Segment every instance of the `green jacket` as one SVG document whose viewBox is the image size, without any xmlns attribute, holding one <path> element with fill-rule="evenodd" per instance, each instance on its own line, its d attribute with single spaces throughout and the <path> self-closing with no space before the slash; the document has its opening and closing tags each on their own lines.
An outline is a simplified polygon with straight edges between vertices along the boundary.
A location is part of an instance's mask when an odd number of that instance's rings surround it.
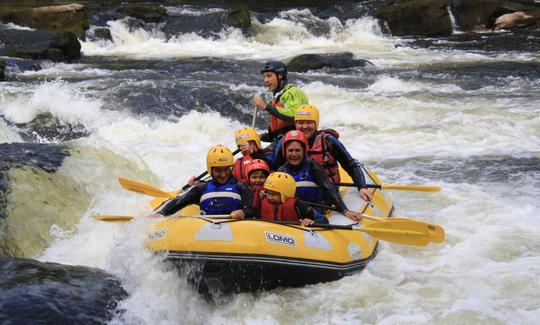
<svg viewBox="0 0 540 325">
<path fill-rule="evenodd" d="M 297 87 L 286 83 L 285 86 L 279 91 L 274 94 L 274 97 L 271 103 L 267 104 L 266 111 L 268 111 L 271 116 L 269 124 L 269 130 L 267 134 L 261 135 L 261 140 L 267 142 L 273 142 L 277 140 L 288 131 L 294 128 L 294 120 L 297 109 L 302 105 L 309 103 L 308 97 L 304 94 L 304 92 Z"/>
</svg>

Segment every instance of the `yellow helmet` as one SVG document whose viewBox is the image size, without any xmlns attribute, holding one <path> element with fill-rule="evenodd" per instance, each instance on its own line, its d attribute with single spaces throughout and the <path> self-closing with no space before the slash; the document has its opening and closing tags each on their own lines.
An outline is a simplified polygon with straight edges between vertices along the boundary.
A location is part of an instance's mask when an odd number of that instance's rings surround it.
<svg viewBox="0 0 540 325">
<path fill-rule="evenodd" d="M 261 148 L 261 142 L 259 134 L 258 134 L 254 128 L 250 127 L 244 127 L 236 132 L 235 137 L 236 144 L 237 146 L 244 142 L 251 141 L 255 141 L 256 144 L 258 148 Z"/>
<path fill-rule="evenodd" d="M 213 147 L 208 151 L 207 158 L 207 170 L 209 175 L 212 175 L 211 170 L 212 167 L 219 167 L 234 166 L 234 160 L 233 155 L 229 148 L 222 145 L 218 145 Z"/>
<path fill-rule="evenodd" d="M 309 104 L 305 104 L 305 105 L 300 106 L 297 110 L 295 114 L 295 121 L 315 121 L 316 127 L 317 129 L 319 125 L 319 113 L 318 108 L 314 105 Z"/>
<path fill-rule="evenodd" d="M 281 200 L 283 204 L 287 199 L 295 197 L 296 187 L 296 183 L 292 176 L 287 173 L 283 172 L 274 172 L 269 175 L 266 180 L 264 184 L 264 189 L 265 189 L 277 192 L 281 194 Z"/>
</svg>

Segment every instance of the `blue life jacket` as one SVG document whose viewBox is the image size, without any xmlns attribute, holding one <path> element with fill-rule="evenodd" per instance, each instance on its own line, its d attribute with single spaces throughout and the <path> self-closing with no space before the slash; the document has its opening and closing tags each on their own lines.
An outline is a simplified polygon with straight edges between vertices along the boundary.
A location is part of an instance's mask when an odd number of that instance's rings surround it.
<svg viewBox="0 0 540 325">
<path fill-rule="evenodd" d="M 201 196 L 200 201 L 200 210 L 202 215 L 212 215 L 229 214 L 233 211 L 238 210 L 242 208 L 241 201 L 241 197 L 236 186 L 237 181 L 231 178 L 226 184 L 219 185 L 212 181 L 208 182 L 206 189 Z"/>
<path fill-rule="evenodd" d="M 305 160 L 301 169 L 297 174 L 293 174 L 290 169 L 289 165 L 284 165 L 284 171 L 288 173 L 293 177 L 296 182 L 296 197 L 304 201 L 315 202 L 321 202 L 323 199 L 323 192 L 314 181 L 314 179 L 310 172 L 310 160 Z"/>
</svg>

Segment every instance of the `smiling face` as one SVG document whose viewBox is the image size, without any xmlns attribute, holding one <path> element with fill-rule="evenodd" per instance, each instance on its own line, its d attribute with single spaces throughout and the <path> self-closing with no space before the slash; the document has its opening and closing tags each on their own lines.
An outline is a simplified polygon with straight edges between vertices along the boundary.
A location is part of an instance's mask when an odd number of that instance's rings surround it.
<svg viewBox="0 0 540 325">
<path fill-rule="evenodd" d="M 282 203 L 281 200 L 281 194 L 278 192 L 266 189 L 266 194 L 268 201 L 272 204 L 273 204 L 277 205 Z"/>
<path fill-rule="evenodd" d="M 249 174 L 249 184 L 253 186 L 260 187 L 262 187 L 267 177 L 267 173 L 265 171 L 261 170 L 255 170 Z"/>
<path fill-rule="evenodd" d="M 249 142 L 244 142 L 239 145 L 238 146 L 238 150 L 239 148 L 243 156 L 250 155 L 254 152 L 256 151 L 257 146 L 255 142 L 256 141 L 247 141 Z"/>
<path fill-rule="evenodd" d="M 279 85 L 279 81 L 280 79 L 276 73 L 269 71 L 263 73 L 263 80 L 269 91 L 274 92 L 276 91 Z"/>
<path fill-rule="evenodd" d="M 295 122 L 295 128 L 300 131 L 305 135 L 307 139 L 311 139 L 315 134 L 317 132 L 316 123 L 315 121 L 299 120 Z"/>
<path fill-rule="evenodd" d="M 231 167 L 227 166 L 225 167 L 213 167 L 212 170 L 212 175 L 211 175 L 214 181 L 219 184 L 225 184 L 228 180 L 230 178 L 231 172 Z"/>
<path fill-rule="evenodd" d="M 294 166 L 299 166 L 301 163 L 304 157 L 304 148 L 302 144 L 300 142 L 296 141 L 291 141 L 286 144 L 285 149 L 285 154 L 286 162 L 291 165 Z"/>
</svg>

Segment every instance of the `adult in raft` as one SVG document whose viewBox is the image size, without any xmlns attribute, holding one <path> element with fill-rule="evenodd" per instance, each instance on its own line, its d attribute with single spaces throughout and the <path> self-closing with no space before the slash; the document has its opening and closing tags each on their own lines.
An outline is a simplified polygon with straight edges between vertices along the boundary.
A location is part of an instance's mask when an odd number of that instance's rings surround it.
<svg viewBox="0 0 540 325">
<path fill-rule="evenodd" d="M 322 166 L 333 183 L 339 183 L 340 179 L 338 162 L 349 175 L 358 188 L 359 194 L 362 199 L 369 202 L 372 198 L 372 194 L 367 188 L 365 178 L 360 163 L 352 157 L 345 147 L 338 138 L 339 134 L 335 131 L 330 129 L 326 130 L 318 130 L 319 124 L 319 112 L 316 106 L 308 104 L 300 106 L 295 115 L 295 128 L 303 133 L 308 140 L 308 147 L 307 156 L 311 158 Z M 284 157 L 281 150 L 276 150 L 275 155 L 275 166 L 283 165 Z"/>
<path fill-rule="evenodd" d="M 287 78 L 287 67 L 283 62 L 277 61 L 270 61 L 265 63 L 261 70 L 264 82 L 268 89 L 274 94 L 271 102 L 267 103 L 259 96 L 253 96 L 253 103 L 257 109 L 267 111 L 270 115 L 270 119 L 268 133 L 261 135 L 261 140 L 265 142 L 276 142 L 288 131 L 294 129 L 294 118 L 296 110 L 302 105 L 308 103 L 308 97 L 299 88 L 288 83 Z"/>
<path fill-rule="evenodd" d="M 247 217 L 253 218 L 258 216 L 258 211 L 252 207 L 252 195 L 245 183 L 237 181 L 232 175 L 232 167 L 234 163 L 232 152 L 225 146 L 219 145 L 210 149 L 207 155 L 207 170 L 212 179 L 208 182 L 201 182 L 192 187 L 189 191 L 171 200 L 152 217 L 172 215 L 181 209 L 191 204 L 199 204 L 202 215 L 229 215 L 233 218 L 238 219 L 243 219 Z"/>
<path fill-rule="evenodd" d="M 306 157 L 306 152 L 308 148 L 308 141 L 304 133 L 298 130 L 292 130 L 285 135 L 282 142 L 282 152 L 285 159 L 285 164 L 278 168 L 278 172 L 285 172 L 291 175 L 294 179 L 296 183 L 296 197 L 303 201 L 308 202 L 332 204 L 346 216 L 351 219 L 357 221 L 361 220 L 362 214 L 349 210 L 339 194 L 336 187 L 327 175 L 323 167 L 312 159 Z"/>
</svg>

